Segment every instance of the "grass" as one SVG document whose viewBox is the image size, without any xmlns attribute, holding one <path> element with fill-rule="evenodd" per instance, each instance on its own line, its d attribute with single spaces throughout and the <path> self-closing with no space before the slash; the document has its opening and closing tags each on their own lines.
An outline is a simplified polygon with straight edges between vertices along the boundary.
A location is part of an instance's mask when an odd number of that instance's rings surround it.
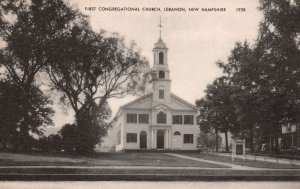
<svg viewBox="0 0 300 189">
<path fill-rule="evenodd" d="M 0 153 L 0 180 L 150 180 L 175 180 L 237 180 L 271 180 L 275 181 L 282 180 L 300 180 L 300 171 L 295 170 L 240 170 L 224 169 L 225 166 L 179 158 L 165 154 L 155 153 L 98 153 L 92 156 L 85 157 L 79 156 L 64 155 L 28 154 L 6 153 Z M 231 162 L 230 158 L 207 154 L 184 154 L 190 156 L 220 162 L 232 163 L 242 165 L 271 168 L 268 162 L 255 162 L 249 161 L 243 162 L 240 160 Z M 58 167 L 19 167 L 30 165 L 54 165 Z M 126 168 L 116 167 L 119 166 L 140 166 L 149 166 L 149 168 L 138 168 L 134 167 Z M 81 167 L 61 167 L 67 165 L 83 166 Z M 164 167 L 164 169 L 158 169 L 151 166 Z M 189 169 L 189 167 L 198 167 L 201 169 Z M 112 169 L 104 166 L 117 166 Z M 175 167 L 187 167 L 184 169 L 180 169 Z M 12 169 L 9 165 L 17 166 Z M 205 168 L 216 168 L 214 169 L 203 169 Z M 288 165 L 284 165 L 286 169 Z"/>
<path fill-rule="evenodd" d="M 225 166 L 215 164 L 189 160 L 184 159 L 157 153 L 97 153 L 96 155 L 87 157 L 83 156 L 68 156 L 70 155 L 62 156 L 41 155 L 6 153 L 0 153 L 0 166 L 47 166 L 51 165 L 56 166 L 64 165 L 85 166 L 146 166 L 169 167 L 187 167 L 191 166 L 193 167 L 216 168 L 228 168 Z"/>
<path fill-rule="evenodd" d="M 229 163 L 233 164 L 246 166 L 250 167 L 261 168 L 282 169 L 300 169 L 300 167 L 299 165 L 289 164 L 276 163 L 264 161 L 250 160 L 243 161 L 243 159 L 239 158 L 235 158 L 234 162 L 233 160 L 232 162 L 231 157 L 222 156 L 218 155 L 201 153 L 202 154 L 187 154 L 190 156 L 200 158 L 206 160 L 210 160 L 220 162 Z"/>
</svg>

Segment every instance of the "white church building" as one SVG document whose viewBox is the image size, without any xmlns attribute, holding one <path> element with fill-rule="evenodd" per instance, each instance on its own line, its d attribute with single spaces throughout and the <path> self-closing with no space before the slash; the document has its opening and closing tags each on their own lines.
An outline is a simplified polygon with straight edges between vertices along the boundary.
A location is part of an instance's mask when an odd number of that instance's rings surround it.
<svg viewBox="0 0 300 189">
<path fill-rule="evenodd" d="M 117 113 L 113 123 L 116 130 L 116 151 L 137 150 L 196 150 L 197 143 L 196 145 L 197 138 L 200 132 L 199 125 L 196 124 L 197 107 L 187 102 L 181 98 L 171 93 L 171 87 L 170 72 L 168 66 L 168 49 L 161 36 L 155 44 L 153 51 L 154 55 L 152 92 L 146 95 L 120 107 Z"/>
</svg>

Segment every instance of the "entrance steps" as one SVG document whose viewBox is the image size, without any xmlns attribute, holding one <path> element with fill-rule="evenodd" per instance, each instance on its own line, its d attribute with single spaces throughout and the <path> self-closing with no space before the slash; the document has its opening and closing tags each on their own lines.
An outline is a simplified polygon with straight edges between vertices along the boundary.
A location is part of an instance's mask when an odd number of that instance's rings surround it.
<svg viewBox="0 0 300 189">
<path fill-rule="evenodd" d="M 199 149 L 193 150 L 180 150 L 174 149 L 176 150 L 170 149 L 123 149 L 123 152 L 142 152 L 157 153 L 200 153 L 200 150 Z"/>
</svg>

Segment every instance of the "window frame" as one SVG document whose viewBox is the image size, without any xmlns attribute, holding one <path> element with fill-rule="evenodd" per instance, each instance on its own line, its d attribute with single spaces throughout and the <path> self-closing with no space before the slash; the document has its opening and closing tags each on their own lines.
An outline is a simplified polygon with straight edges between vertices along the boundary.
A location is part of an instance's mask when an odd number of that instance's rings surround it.
<svg viewBox="0 0 300 189">
<path fill-rule="evenodd" d="M 194 144 L 194 135 L 192 134 L 184 134 L 183 137 L 183 143 L 186 144 Z"/>
<path fill-rule="evenodd" d="M 167 122 L 167 114 L 161 111 L 157 114 L 157 124 L 166 124 Z M 160 116 L 164 116 L 165 117 L 160 117 Z"/>
<path fill-rule="evenodd" d="M 183 115 L 183 124 L 186 125 L 193 125 L 194 123 L 194 115 Z M 189 122 L 186 122 L 186 118 L 189 117 L 191 118 Z"/>
<path fill-rule="evenodd" d="M 173 124 L 176 125 L 174 124 L 181 125 L 183 124 L 183 115 L 173 115 L 172 118 L 172 124 Z M 176 118 L 174 117 L 179 117 L 179 120 L 178 121 L 180 122 L 176 123 L 175 123 L 174 119 Z"/>
<path fill-rule="evenodd" d="M 159 99 L 164 99 L 164 95 L 165 97 L 164 93 L 164 89 L 159 89 Z"/>
<path fill-rule="evenodd" d="M 126 142 L 129 143 L 137 143 L 137 133 L 126 133 Z"/>
<path fill-rule="evenodd" d="M 136 113 L 127 113 L 126 116 L 126 123 L 136 123 L 134 124 L 138 123 L 138 114 Z M 135 117 L 134 121 L 131 122 L 129 118 L 129 115 L 133 116 L 134 114 L 135 116 Z"/>
<path fill-rule="evenodd" d="M 158 73 L 158 78 L 161 79 L 165 79 L 165 71 L 164 70 L 160 70 Z M 162 76 L 162 77 L 161 78 L 161 76 Z"/>
<path fill-rule="evenodd" d="M 158 56 L 159 61 L 159 65 L 164 65 L 164 52 L 159 52 L 159 58 Z"/>
<path fill-rule="evenodd" d="M 138 123 L 143 124 L 149 124 L 149 114 L 138 114 Z M 146 117 L 146 121 L 145 122 L 141 122 L 141 116 L 146 116 L 145 119 Z"/>
</svg>

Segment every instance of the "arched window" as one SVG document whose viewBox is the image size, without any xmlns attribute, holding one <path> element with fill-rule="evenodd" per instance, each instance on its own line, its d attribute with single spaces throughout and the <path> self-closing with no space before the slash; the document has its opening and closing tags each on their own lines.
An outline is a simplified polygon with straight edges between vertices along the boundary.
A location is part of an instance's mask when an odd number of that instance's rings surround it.
<svg viewBox="0 0 300 189">
<path fill-rule="evenodd" d="M 164 79 L 165 77 L 165 72 L 162 70 L 160 70 L 159 73 L 159 77 L 160 79 Z"/>
<path fill-rule="evenodd" d="M 182 134 L 178 131 L 176 131 L 175 130 L 174 135 L 180 135 Z"/>
<path fill-rule="evenodd" d="M 157 123 L 160 124 L 165 124 L 166 122 L 166 114 L 164 112 L 160 111 L 157 115 Z"/>
<path fill-rule="evenodd" d="M 159 64 L 164 64 L 164 54 L 165 53 L 161 52 L 159 54 Z"/>
</svg>

